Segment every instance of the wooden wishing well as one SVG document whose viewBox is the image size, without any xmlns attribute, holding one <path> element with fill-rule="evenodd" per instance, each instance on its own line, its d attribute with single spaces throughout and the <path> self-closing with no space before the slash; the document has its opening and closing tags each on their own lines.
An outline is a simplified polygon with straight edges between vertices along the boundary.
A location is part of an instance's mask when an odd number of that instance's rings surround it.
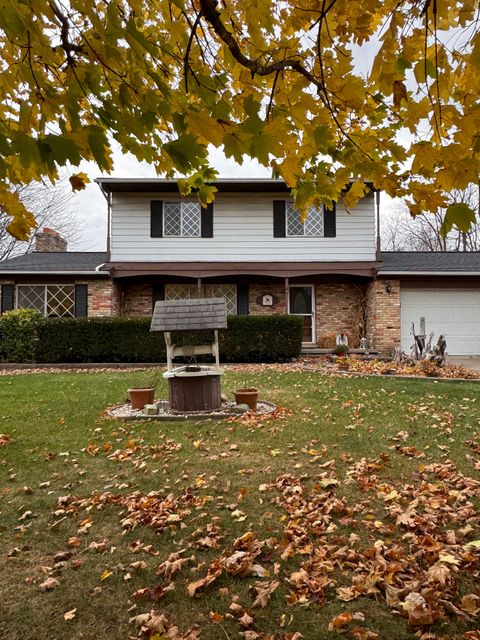
<svg viewBox="0 0 480 640">
<path fill-rule="evenodd" d="M 155 306 L 150 332 L 163 332 L 166 344 L 167 370 L 163 375 L 168 380 L 170 409 L 180 412 L 214 410 L 221 407 L 221 396 L 220 377 L 223 373 L 219 364 L 219 351 L 218 330 L 227 328 L 226 304 L 224 298 L 202 298 L 198 299 L 158 301 Z M 194 339 L 196 332 L 213 331 L 213 340 L 209 343 L 176 345 L 171 334 L 179 332 L 189 335 L 189 339 Z M 216 365 L 199 365 L 196 360 L 197 355 L 213 355 Z M 189 359 L 186 365 L 174 367 L 173 361 L 177 356 Z"/>
</svg>

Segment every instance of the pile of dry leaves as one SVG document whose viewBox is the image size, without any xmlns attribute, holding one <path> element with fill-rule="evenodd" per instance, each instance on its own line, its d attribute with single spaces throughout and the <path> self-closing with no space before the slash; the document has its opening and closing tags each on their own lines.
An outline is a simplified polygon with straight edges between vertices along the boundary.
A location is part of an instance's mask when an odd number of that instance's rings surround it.
<svg viewBox="0 0 480 640">
<path fill-rule="evenodd" d="M 119 526 L 130 532 L 147 528 L 178 539 L 178 551 L 162 556 L 162 546 L 144 545 L 140 540 L 127 543 L 131 553 L 143 552 L 159 559 L 150 584 L 132 592 L 132 600 L 147 610 L 130 617 L 138 639 L 198 640 L 205 625 L 235 624 L 244 640 L 302 640 L 301 631 L 287 628 L 288 610 L 297 607 L 320 607 L 336 602 L 373 600 L 405 620 L 414 635 L 425 640 L 454 640 L 441 632 L 441 623 L 460 619 L 465 629 L 458 638 L 477 640 L 480 609 L 480 513 L 478 509 L 480 481 L 461 473 L 451 461 L 418 465 L 409 482 L 388 479 L 393 456 L 422 457 L 400 445 L 376 459 L 343 457 L 344 469 L 338 473 L 336 460 L 324 462 L 315 477 L 285 473 L 258 487 L 258 495 L 265 499 L 270 519 L 278 523 L 268 536 L 260 534 L 250 525 L 243 534 L 232 540 L 228 526 L 219 515 L 222 505 L 202 487 L 186 487 L 175 492 L 98 493 L 85 498 L 62 496 L 53 518 L 78 517 L 78 535 L 69 540 L 69 559 L 76 551 L 82 538 L 94 525 L 96 513 L 108 507 L 118 509 Z M 184 631 L 158 607 L 180 589 L 183 597 L 198 600 L 212 591 L 218 595 L 216 610 L 206 609 L 195 624 Z M 346 610 L 330 619 L 328 630 L 344 632 L 358 640 L 379 640 L 374 621 L 359 611 Z M 268 608 L 272 598 L 283 600 L 286 612 L 279 621 L 279 632 L 274 635 L 262 631 L 257 612 Z M 475 457 L 475 467 L 480 469 L 480 433 L 467 443 Z M 122 571 L 150 568 L 144 560 L 132 563 Z M 247 581 L 248 597 L 235 593 L 239 581 Z M 92 542 L 95 552 L 108 554 L 108 544 Z M 41 583 L 42 591 L 58 585 Z M 200 519 L 202 526 L 191 528 Z"/>
</svg>

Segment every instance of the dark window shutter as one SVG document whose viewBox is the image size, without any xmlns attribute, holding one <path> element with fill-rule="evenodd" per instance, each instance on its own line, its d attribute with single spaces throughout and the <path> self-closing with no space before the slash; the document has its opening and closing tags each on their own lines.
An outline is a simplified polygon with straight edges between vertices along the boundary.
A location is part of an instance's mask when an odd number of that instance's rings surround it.
<svg viewBox="0 0 480 640">
<path fill-rule="evenodd" d="M 336 208 L 335 203 L 332 209 L 326 209 L 324 206 L 324 237 L 336 237 Z"/>
<path fill-rule="evenodd" d="M 151 201 L 150 229 L 150 237 L 155 238 L 163 237 L 163 201 Z"/>
<path fill-rule="evenodd" d="M 165 285 L 163 284 L 155 284 L 152 289 L 152 310 L 154 310 L 156 302 L 165 300 Z"/>
<path fill-rule="evenodd" d="M 213 238 L 213 203 L 209 203 L 206 208 L 201 210 L 201 238 Z"/>
<path fill-rule="evenodd" d="M 14 285 L 10 284 L 4 284 L 1 288 L 1 312 L 2 314 L 7 311 L 14 310 Z"/>
<path fill-rule="evenodd" d="M 286 237 L 286 202 L 283 200 L 273 200 L 273 232 L 274 237 Z"/>
<path fill-rule="evenodd" d="M 237 315 L 249 315 L 249 288 L 248 284 L 238 284 L 237 287 Z"/>
<path fill-rule="evenodd" d="M 88 284 L 76 284 L 75 287 L 75 317 L 88 317 Z"/>
</svg>

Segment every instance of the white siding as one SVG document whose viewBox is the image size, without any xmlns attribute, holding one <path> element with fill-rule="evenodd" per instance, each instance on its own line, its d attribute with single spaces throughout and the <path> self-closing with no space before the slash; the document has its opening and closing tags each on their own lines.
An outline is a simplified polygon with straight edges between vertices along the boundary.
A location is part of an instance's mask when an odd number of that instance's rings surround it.
<svg viewBox="0 0 480 640">
<path fill-rule="evenodd" d="M 364 261 L 375 260 L 375 220 L 373 195 L 366 196 L 349 215 L 341 202 L 337 206 L 337 234 L 335 238 L 296 237 L 273 238 L 273 200 L 282 199 L 282 195 L 262 194 L 218 194 L 214 204 L 214 238 L 150 238 L 150 200 L 163 200 L 172 201 L 178 198 L 162 194 L 113 194 L 112 209 L 111 260 L 124 262 L 135 261 L 149 262 L 168 261 Z"/>
</svg>

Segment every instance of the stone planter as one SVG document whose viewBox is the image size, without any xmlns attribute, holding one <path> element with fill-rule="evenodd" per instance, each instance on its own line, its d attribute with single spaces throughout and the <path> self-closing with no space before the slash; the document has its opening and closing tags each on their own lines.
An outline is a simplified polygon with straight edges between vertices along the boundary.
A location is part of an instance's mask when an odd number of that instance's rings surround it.
<svg viewBox="0 0 480 640">
<path fill-rule="evenodd" d="M 242 388 L 234 391 L 235 400 L 237 404 L 247 404 L 251 410 L 256 411 L 257 407 L 258 396 L 259 394 L 258 389 L 254 388 Z"/>
<path fill-rule="evenodd" d="M 128 391 L 129 397 L 131 402 L 132 408 L 142 410 L 146 404 L 152 404 L 154 400 L 154 396 L 155 388 L 130 388 Z"/>
</svg>

